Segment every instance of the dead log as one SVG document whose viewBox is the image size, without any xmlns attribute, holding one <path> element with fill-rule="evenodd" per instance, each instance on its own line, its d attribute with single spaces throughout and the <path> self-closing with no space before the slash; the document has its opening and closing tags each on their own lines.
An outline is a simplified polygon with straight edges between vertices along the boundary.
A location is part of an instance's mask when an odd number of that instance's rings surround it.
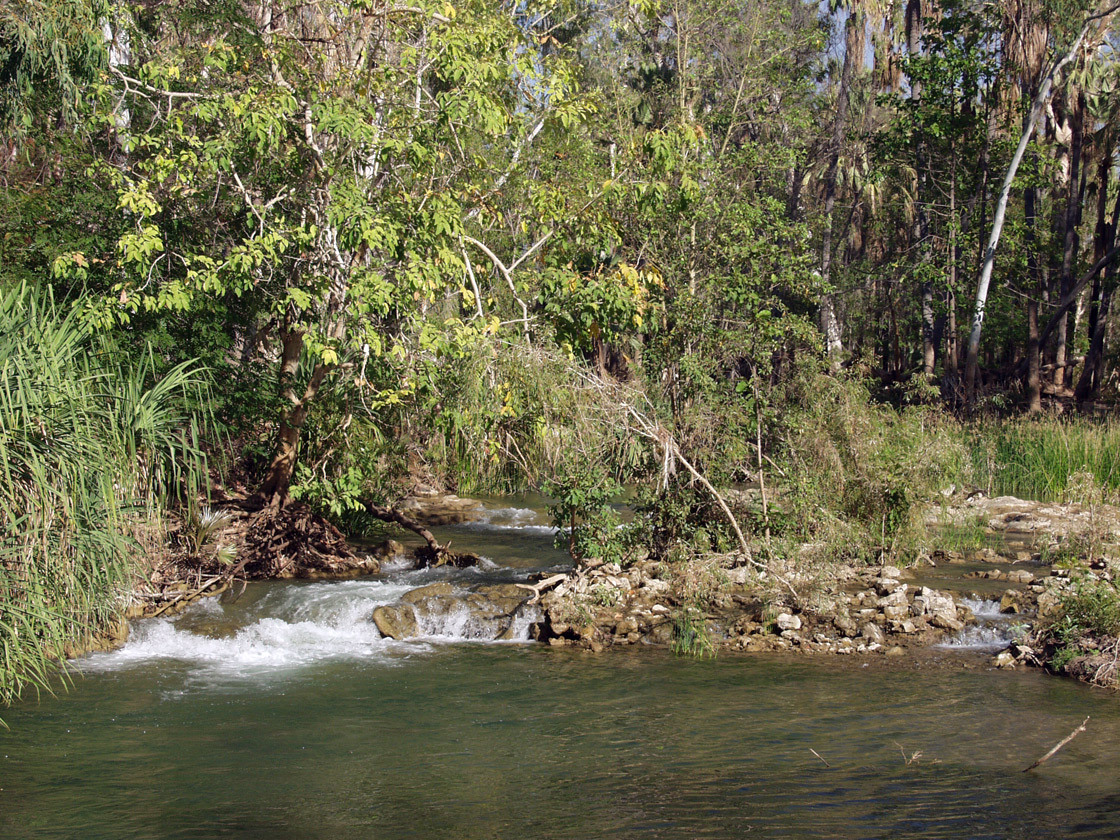
<svg viewBox="0 0 1120 840">
<path fill-rule="evenodd" d="M 558 574 L 540 581 L 534 585 L 515 583 L 517 587 L 531 591 L 533 594 L 532 598 L 527 602 L 530 604 L 534 604 L 538 602 L 543 591 L 552 587 L 567 579 L 568 575 L 564 574 Z"/>
</svg>

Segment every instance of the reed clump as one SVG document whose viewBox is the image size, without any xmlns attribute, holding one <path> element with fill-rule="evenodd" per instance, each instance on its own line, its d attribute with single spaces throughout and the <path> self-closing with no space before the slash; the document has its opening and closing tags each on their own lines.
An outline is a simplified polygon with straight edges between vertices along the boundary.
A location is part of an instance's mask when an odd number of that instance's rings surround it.
<svg viewBox="0 0 1120 840">
<path fill-rule="evenodd" d="M 1103 492 L 1113 501 L 1120 497 L 1120 423 L 1111 419 L 1101 420 L 1048 418 L 1039 420 L 1023 420 L 984 425 L 973 430 L 969 436 L 972 459 L 984 490 L 992 495 L 1009 495 L 1041 501 L 1068 501 L 1075 494 L 1084 474 L 1091 474 Z"/>
<path fill-rule="evenodd" d="M 79 307 L 62 308 L 43 292 L 23 284 L 0 293 L 0 650 L 0 704 L 9 704 L 28 688 L 49 691 L 67 651 L 118 619 L 144 554 L 161 544 L 163 513 L 168 506 L 196 498 L 207 471 L 191 406 L 205 403 L 203 372 L 188 362 L 159 373 L 150 350 L 131 360 L 111 346 L 78 316 Z"/>
</svg>

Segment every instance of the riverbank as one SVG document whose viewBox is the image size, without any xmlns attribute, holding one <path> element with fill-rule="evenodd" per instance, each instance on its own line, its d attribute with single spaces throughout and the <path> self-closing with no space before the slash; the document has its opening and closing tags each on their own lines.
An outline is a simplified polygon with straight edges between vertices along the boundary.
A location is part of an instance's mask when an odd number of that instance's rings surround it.
<svg viewBox="0 0 1120 840">
<path fill-rule="evenodd" d="M 926 522 L 946 545 L 960 545 L 962 528 L 969 532 L 972 546 L 934 550 L 909 567 L 821 562 L 810 545 L 796 558 L 744 559 L 740 554 L 701 555 L 673 564 L 646 558 L 623 566 L 591 560 L 565 570 L 540 572 L 517 582 L 489 583 L 439 582 L 411 589 L 397 602 L 374 610 L 370 619 L 383 637 L 401 640 L 421 637 L 453 616 L 476 639 L 513 639 L 524 633 L 543 644 L 600 652 L 637 645 L 668 647 L 680 653 L 703 657 L 724 652 L 784 652 L 804 655 L 889 656 L 945 645 L 985 652 L 996 667 L 1043 666 L 1098 685 L 1116 686 L 1115 644 L 1093 633 L 1057 637 L 1053 631 L 1070 593 L 1090 579 L 1111 584 L 1111 563 L 1092 552 L 1120 539 L 1120 512 L 1113 508 L 1045 504 L 976 495 L 932 509 Z M 253 513 L 238 502 L 220 508 L 225 519 L 214 535 L 214 546 L 235 545 L 235 556 L 258 559 L 202 568 L 180 553 L 151 574 L 146 592 L 138 592 L 128 614 L 132 618 L 168 615 L 250 579 L 342 579 L 415 566 L 415 556 L 406 545 L 390 540 L 371 549 L 356 550 L 337 544 L 330 554 L 293 537 L 265 561 Z M 402 507 L 418 520 L 434 526 L 472 523 L 487 513 L 481 502 L 434 494 L 411 499 Z M 85 649 L 96 650 L 124 643 L 119 625 L 109 638 L 93 640 Z M 290 517 L 312 527 L 305 511 Z M 300 532 L 277 527 L 271 534 Z"/>
</svg>

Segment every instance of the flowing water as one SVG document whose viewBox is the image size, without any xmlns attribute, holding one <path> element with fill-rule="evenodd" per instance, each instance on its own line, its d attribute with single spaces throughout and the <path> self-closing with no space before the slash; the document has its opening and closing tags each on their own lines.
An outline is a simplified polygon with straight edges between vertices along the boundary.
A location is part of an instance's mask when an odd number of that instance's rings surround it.
<svg viewBox="0 0 1120 840">
<path fill-rule="evenodd" d="M 270 583 L 250 587 L 241 598 L 205 601 L 175 619 L 140 622 L 123 650 L 82 659 L 82 674 L 68 693 L 7 709 L 8 732 L 0 732 L 0 838 L 331 838 L 814 838 L 1063 838 L 1120 836 L 1120 705 L 1116 696 L 1035 672 L 992 672 L 979 655 L 944 648 L 915 659 L 813 659 L 725 655 L 714 661 L 678 660 L 663 650 L 636 649 L 597 655 L 524 643 L 467 643 L 450 623 L 411 643 L 382 640 L 368 619 L 374 607 L 435 579 L 514 580 L 563 564 L 546 524 L 528 508 L 492 513 L 489 521 L 442 531 L 458 547 L 480 551 L 493 561 L 485 569 L 431 572 L 392 571 L 373 579 L 326 583 Z M 1037 771 L 1020 772 L 1089 715 L 1088 729 Z"/>
</svg>

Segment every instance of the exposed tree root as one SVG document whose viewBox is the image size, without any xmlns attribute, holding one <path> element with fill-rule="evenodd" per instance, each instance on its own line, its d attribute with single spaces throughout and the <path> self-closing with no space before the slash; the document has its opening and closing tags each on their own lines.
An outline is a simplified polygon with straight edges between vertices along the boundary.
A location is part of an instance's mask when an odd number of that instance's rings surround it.
<svg viewBox="0 0 1120 840">
<path fill-rule="evenodd" d="M 279 509 L 271 506 L 249 513 L 233 526 L 241 532 L 235 537 L 238 548 L 237 559 L 227 573 L 229 577 L 259 579 L 337 574 L 353 570 L 363 570 L 372 563 L 372 571 L 378 571 L 377 560 L 357 556 L 346 542 L 345 537 L 336 527 L 301 503 L 290 502 Z"/>
</svg>

